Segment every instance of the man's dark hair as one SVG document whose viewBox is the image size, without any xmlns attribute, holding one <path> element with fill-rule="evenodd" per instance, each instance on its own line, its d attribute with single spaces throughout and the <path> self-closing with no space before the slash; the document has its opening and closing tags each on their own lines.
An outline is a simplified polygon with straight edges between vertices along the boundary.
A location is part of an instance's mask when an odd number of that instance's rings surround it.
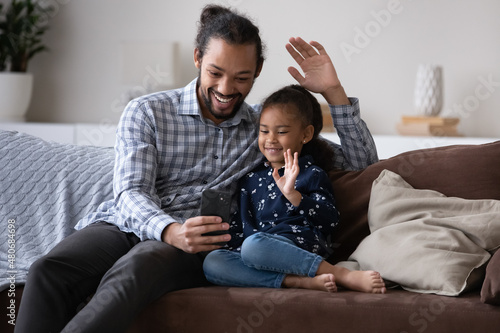
<svg viewBox="0 0 500 333">
<path fill-rule="evenodd" d="M 200 18 L 197 37 L 196 38 L 196 48 L 198 49 L 200 60 L 204 55 L 211 38 L 219 38 L 223 40 L 227 43 L 233 45 L 253 44 L 256 46 L 257 68 L 264 62 L 264 47 L 259 34 L 259 29 L 248 18 L 229 9 L 218 5 L 207 5 L 202 11 Z"/>
</svg>

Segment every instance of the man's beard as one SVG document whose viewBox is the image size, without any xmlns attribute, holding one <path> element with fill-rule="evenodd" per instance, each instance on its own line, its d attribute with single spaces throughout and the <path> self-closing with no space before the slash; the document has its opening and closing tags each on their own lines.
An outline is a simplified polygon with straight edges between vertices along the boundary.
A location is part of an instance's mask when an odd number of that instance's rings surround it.
<svg viewBox="0 0 500 333">
<path fill-rule="evenodd" d="M 241 98 L 241 94 L 237 94 L 240 96 L 234 97 L 238 99 L 232 110 L 230 114 L 226 115 L 222 115 L 216 112 L 213 107 L 212 101 L 210 97 L 212 93 L 213 89 L 211 88 L 207 88 L 208 97 L 205 93 L 205 89 L 204 91 L 200 86 L 200 76 L 198 76 L 198 81 L 197 86 L 201 93 L 201 97 L 203 102 L 207 108 L 210 114 L 211 114 L 217 119 L 222 120 L 226 120 L 232 118 L 237 112 L 243 103 L 245 101 Z"/>
</svg>

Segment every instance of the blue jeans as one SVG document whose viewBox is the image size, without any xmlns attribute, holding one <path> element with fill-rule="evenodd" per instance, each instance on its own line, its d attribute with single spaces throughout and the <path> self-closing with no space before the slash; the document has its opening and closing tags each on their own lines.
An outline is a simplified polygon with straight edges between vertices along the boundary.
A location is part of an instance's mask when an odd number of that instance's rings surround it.
<svg viewBox="0 0 500 333">
<path fill-rule="evenodd" d="M 323 258 L 318 255 L 300 248 L 287 238 L 282 236 L 259 232 L 250 236 L 243 242 L 240 253 L 223 249 L 216 250 L 209 253 L 205 259 L 203 267 L 207 280 L 215 284 L 221 285 L 243 287 L 258 287 L 281 288 L 285 276 L 290 274 L 294 275 L 314 277 Z"/>
</svg>

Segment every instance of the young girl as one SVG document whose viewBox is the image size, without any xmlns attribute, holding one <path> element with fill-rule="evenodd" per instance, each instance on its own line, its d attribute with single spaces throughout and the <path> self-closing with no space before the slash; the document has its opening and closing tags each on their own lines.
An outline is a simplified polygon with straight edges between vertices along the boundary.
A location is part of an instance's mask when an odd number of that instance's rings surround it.
<svg viewBox="0 0 500 333">
<path fill-rule="evenodd" d="M 322 115 L 320 106 L 315 97 L 299 85 L 291 85 L 275 92 L 264 101 L 260 118 L 259 149 L 268 161 L 243 178 L 240 185 L 241 191 L 238 211 L 233 217 L 230 227 L 231 239 L 225 248 L 210 252 L 204 262 L 204 269 L 207 279 L 214 284 L 245 287 L 302 288 L 336 292 L 338 285 L 348 289 L 374 293 L 385 293 L 385 285 L 379 274 L 373 271 L 352 271 L 332 265 L 323 259 L 331 252 L 330 236 L 338 221 L 339 215 L 334 203 L 330 182 L 325 172 L 314 164 L 313 158 L 324 168 L 328 167 L 332 151 L 325 142 L 318 138 L 322 125 Z"/>
</svg>

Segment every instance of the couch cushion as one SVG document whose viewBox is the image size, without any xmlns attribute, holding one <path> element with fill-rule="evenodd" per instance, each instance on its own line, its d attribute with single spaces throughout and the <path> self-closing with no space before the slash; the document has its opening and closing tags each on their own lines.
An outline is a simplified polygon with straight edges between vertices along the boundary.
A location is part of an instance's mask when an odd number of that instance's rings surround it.
<svg viewBox="0 0 500 333">
<path fill-rule="evenodd" d="M 374 164 L 361 171 L 333 171 L 329 173 L 341 219 L 333 237 L 335 248 L 329 259 L 333 263 L 347 259 L 356 248 L 362 239 L 369 234 L 367 215 L 372 183 L 385 168 L 402 176 L 404 180 L 417 189 L 429 189 L 437 191 L 445 195 L 469 199 L 500 199 L 500 141 L 492 143 L 480 145 L 464 145 L 448 146 L 407 152 Z"/>
<path fill-rule="evenodd" d="M 16 283 L 22 285 L 25 281 L 29 267 L 35 260 L 47 252 L 62 239 L 72 233 L 78 220 L 95 209 L 102 201 L 112 198 L 112 182 L 114 159 L 114 153 L 112 148 L 71 145 L 45 141 L 37 137 L 16 132 L 0 131 L 0 222 L 0 233 L 7 236 L 7 227 L 15 234 L 15 248 L 10 249 L 15 252 L 15 261 L 12 268 L 6 260 L 0 261 L 0 270 L 4 272 L 10 270 L 16 270 Z M 0 241 L 0 253 L 7 253 L 8 242 Z M 0 284 L 0 291 L 8 287 L 9 283 L 5 278 Z"/>
<path fill-rule="evenodd" d="M 141 313 L 128 333 L 157 332 L 209 333 L 214 332 L 392 332 L 458 333 L 481 332 L 500 332 L 500 308 L 481 303 L 478 293 L 463 295 L 459 297 L 451 297 L 414 293 L 401 290 L 391 290 L 385 294 L 370 294 L 351 291 L 341 291 L 337 293 L 297 289 L 236 288 L 227 287 L 205 287 L 176 291 L 167 294 L 151 304 Z"/>
</svg>

